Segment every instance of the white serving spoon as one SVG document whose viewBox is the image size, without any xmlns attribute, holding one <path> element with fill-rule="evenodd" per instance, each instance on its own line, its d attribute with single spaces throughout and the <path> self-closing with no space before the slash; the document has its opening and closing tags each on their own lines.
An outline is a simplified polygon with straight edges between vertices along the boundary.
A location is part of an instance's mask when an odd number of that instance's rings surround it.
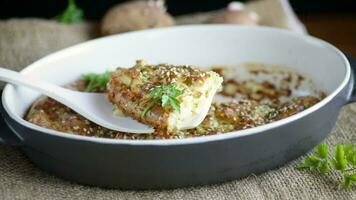
<svg viewBox="0 0 356 200">
<path fill-rule="evenodd" d="M 89 120 L 97 124 L 110 129 L 124 132 L 135 133 L 151 133 L 155 130 L 148 126 L 138 122 L 129 117 L 121 117 L 113 115 L 113 106 L 106 98 L 105 94 L 99 93 L 90 93 L 74 91 L 43 81 L 29 77 L 17 72 L 3 68 L 0 68 L 0 80 L 6 82 L 17 85 L 25 86 L 38 91 L 67 106 Z"/>
</svg>

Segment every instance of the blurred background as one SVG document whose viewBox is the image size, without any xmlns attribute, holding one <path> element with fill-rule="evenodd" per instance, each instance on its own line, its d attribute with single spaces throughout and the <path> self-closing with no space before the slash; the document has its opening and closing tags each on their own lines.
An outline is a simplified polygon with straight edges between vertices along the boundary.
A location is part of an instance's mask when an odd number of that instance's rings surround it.
<svg viewBox="0 0 356 200">
<path fill-rule="evenodd" d="M 25 17 L 42 17 L 49 18 L 54 16 L 64 9 L 67 4 L 67 0 L 0 0 L 0 18 Z M 356 14 L 356 0 L 289 0 L 294 10 L 299 14 L 313 14 L 330 12 L 343 14 L 344 13 Z M 179 0 L 165 0 L 169 12 L 174 15 L 178 15 L 196 12 L 209 11 L 225 7 L 232 0 L 193 0 L 189 1 Z M 87 18 L 90 19 L 100 19 L 109 8 L 118 3 L 126 1 L 124 0 L 76 0 L 77 4 L 84 10 Z M 246 0 L 242 0 L 242 2 L 246 2 Z"/>
<path fill-rule="evenodd" d="M 352 54 L 356 56 L 356 0 L 290 0 L 289 2 L 301 21 L 306 27 L 309 34 L 313 35 L 326 40 L 332 43 L 344 51 Z M 45 18 L 52 18 L 65 9 L 67 4 L 67 0 L 0 0 L 0 19 L 32 17 Z M 166 0 L 166 4 L 168 8 L 168 12 L 174 16 L 197 12 L 204 12 L 224 8 L 231 0 L 195 0 L 191 1 L 173 0 Z M 114 5 L 123 2 L 123 0 L 76 0 L 77 5 L 85 11 L 85 18 L 89 20 L 100 21 L 104 15 L 106 11 Z"/>
</svg>

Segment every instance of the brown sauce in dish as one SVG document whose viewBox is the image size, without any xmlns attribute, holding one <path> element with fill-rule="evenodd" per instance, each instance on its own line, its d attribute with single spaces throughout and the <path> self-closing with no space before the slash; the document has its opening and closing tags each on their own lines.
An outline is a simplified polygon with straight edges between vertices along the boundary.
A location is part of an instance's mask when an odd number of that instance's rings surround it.
<svg viewBox="0 0 356 200">
<path fill-rule="evenodd" d="M 26 120 L 39 126 L 71 134 L 118 139 L 136 139 L 140 140 L 151 139 L 162 139 L 185 138 L 224 133 L 258 126 L 282 119 L 290 116 L 302 111 L 319 102 L 325 96 L 322 92 L 321 95 L 316 97 L 312 96 L 291 97 L 291 89 L 286 87 L 282 88 L 278 87 L 274 84 L 267 81 L 258 82 L 250 80 L 245 80 L 241 81 L 224 77 L 223 89 L 219 94 L 227 97 L 235 97 L 239 95 L 239 100 L 234 100 L 224 103 L 214 102 L 211 107 L 208 114 L 202 123 L 197 127 L 193 129 L 175 132 L 157 131 L 152 134 L 136 134 L 114 131 L 104 128 L 93 123 L 73 111 L 67 107 L 47 97 L 42 97 L 32 105 L 25 117 Z M 86 85 L 85 81 L 80 80 L 70 85 L 71 89 L 82 91 Z M 220 67 L 212 69 L 223 76 L 225 68 Z M 300 87 L 301 82 L 305 78 L 299 75 L 296 87 Z M 268 73 L 267 71 L 258 71 L 253 68 L 255 74 Z M 288 82 L 291 79 L 287 73 L 284 81 Z M 280 97 L 287 97 L 287 101 L 280 101 Z M 105 92 L 105 88 L 101 88 L 99 92 Z"/>
</svg>

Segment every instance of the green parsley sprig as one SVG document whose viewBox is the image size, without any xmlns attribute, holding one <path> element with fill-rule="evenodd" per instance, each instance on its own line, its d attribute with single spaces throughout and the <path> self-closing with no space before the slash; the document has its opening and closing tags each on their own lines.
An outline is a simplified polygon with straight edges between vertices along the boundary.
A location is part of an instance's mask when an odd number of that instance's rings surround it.
<svg viewBox="0 0 356 200">
<path fill-rule="evenodd" d="M 111 75 L 111 72 L 107 71 L 103 73 L 93 73 L 83 74 L 80 78 L 86 82 L 86 86 L 85 91 L 88 92 L 99 92 L 105 90 L 107 84 Z"/>
<path fill-rule="evenodd" d="M 84 17 L 84 13 L 82 9 L 81 9 L 76 5 L 75 0 L 68 0 L 68 5 L 66 9 L 60 14 L 55 17 L 55 19 L 59 22 L 63 23 L 68 24 L 76 22 L 83 21 Z"/>
<path fill-rule="evenodd" d="M 319 144 L 316 149 L 314 153 L 310 156 L 301 161 L 297 167 L 299 169 L 304 169 L 325 174 L 326 174 L 332 170 L 338 171 L 343 177 L 342 186 L 345 188 L 350 188 L 354 184 L 356 184 L 356 144 L 339 144 L 334 148 L 334 152 L 332 156 L 329 156 L 329 147 L 325 144 Z"/>
<path fill-rule="evenodd" d="M 141 117 L 144 117 L 151 108 L 158 103 L 160 103 L 162 107 L 171 107 L 176 111 L 180 111 L 180 101 L 176 98 L 182 94 L 183 94 L 183 90 L 177 88 L 177 87 L 170 85 L 165 85 L 161 86 L 158 86 L 151 89 L 150 92 L 151 99 L 150 101 L 144 110 L 141 115 Z"/>
</svg>

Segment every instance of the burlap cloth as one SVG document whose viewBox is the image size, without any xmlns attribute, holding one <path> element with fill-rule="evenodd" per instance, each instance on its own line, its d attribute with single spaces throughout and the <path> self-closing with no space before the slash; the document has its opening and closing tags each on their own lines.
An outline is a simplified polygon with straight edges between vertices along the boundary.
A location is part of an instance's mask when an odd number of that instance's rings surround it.
<svg viewBox="0 0 356 200">
<path fill-rule="evenodd" d="M 258 175 L 254 175 L 235 181 L 214 185 L 159 191 L 126 191 L 84 186 L 64 180 L 41 170 L 31 163 L 20 150 L 14 147 L 0 145 L 0 200 L 25 199 L 103 199 L 229 199 L 342 199 L 348 200 L 356 199 L 356 189 L 346 190 L 338 187 L 340 177 L 333 173 L 328 176 L 322 176 L 296 170 L 294 166 L 297 161 L 285 165 L 280 168 Z M 14 20 L 0 21 L 0 66 L 18 70 L 39 58 L 49 53 L 70 45 L 84 41 L 95 36 L 95 26 L 85 24 L 69 25 L 60 25 L 54 22 L 44 20 L 29 19 L 25 20 Z M 325 142 L 329 144 L 356 142 L 356 103 L 343 108 L 335 128 Z"/>
</svg>

